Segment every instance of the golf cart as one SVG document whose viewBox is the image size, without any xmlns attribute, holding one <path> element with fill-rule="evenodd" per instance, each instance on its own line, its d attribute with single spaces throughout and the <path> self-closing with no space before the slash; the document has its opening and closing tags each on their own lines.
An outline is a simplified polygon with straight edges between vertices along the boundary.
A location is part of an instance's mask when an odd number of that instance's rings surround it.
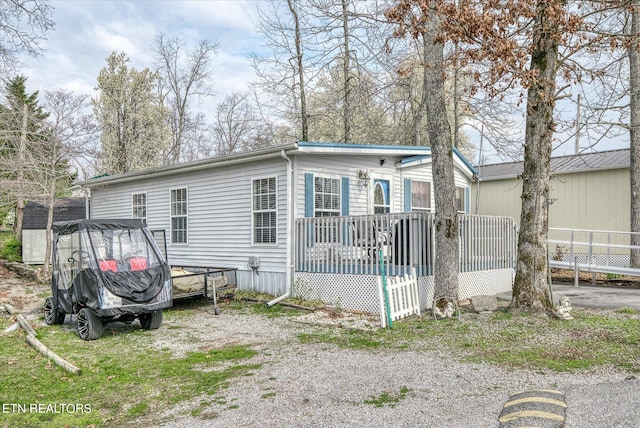
<svg viewBox="0 0 640 428">
<path fill-rule="evenodd" d="M 45 322 L 49 325 L 62 324 L 66 314 L 76 314 L 78 334 L 84 340 L 93 340 L 101 337 L 104 323 L 118 321 L 129 323 L 138 318 L 143 329 L 158 329 L 162 322 L 162 309 L 170 307 L 172 303 L 172 295 L 170 270 L 150 233 L 141 220 L 133 219 L 117 220 L 79 220 L 53 223 L 53 257 L 52 296 L 45 301 Z"/>
</svg>

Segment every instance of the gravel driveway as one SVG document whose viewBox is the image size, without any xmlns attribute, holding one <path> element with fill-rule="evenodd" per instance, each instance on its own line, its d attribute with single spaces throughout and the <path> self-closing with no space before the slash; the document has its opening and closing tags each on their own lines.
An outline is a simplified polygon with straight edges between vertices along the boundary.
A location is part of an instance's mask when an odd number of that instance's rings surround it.
<svg viewBox="0 0 640 428">
<path fill-rule="evenodd" d="M 171 349 L 176 355 L 234 344 L 249 345 L 259 353 L 249 363 L 262 365 L 250 376 L 232 379 L 227 388 L 213 396 L 206 395 L 170 408 L 148 420 L 140 420 L 130 426 L 193 427 L 353 427 L 434 427 L 439 428 L 498 427 L 497 417 L 511 394 L 527 389 L 555 389 L 565 392 L 568 406 L 565 428 L 640 427 L 640 382 L 633 375 L 620 370 L 604 369 L 576 374 L 506 368 L 488 365 L 460 363 L 447 351 L 420 350 L 420 346 L 402 349 L 349 350 L 330 344 L 302 344 L 297 338 L 299 334 L 317 332 L 332 328 L 377 328 L 378 319 L 358 314 L 336 318 L 325 312 L 289 317 L 274 318 L 222 308 L 222 314 L 216 317 L 208 306 L 203 306 L 188 315 L 168 316 L 159 330 L 152 332 L 158 349 Z M 25 284 L 0 267 L 0 302 L 11 303 L 25 312 L 41 304 L 41 295 L 48 288 L 35 283 Z M 202 409 L 197 417 L 192 416 L 192 409 Z"/>
<path fill-rule="evenodd" d="M 270 318 L 248 313 L 238 314 L 224 309 L 219 317 L 206 310 L 197 316 L 197 326 L 186 336 L 170 336 L 166 334 L 173 321 L 168 322 L 159 330 L 157 346 L 171 348 L 175 353 L 228 344 L 249 344 L 260 353 L 250 363 L 261 363 L 262 367 L 251 376 L 232 380 L 229 387 L 214 397 L 204 397 L 169 409 L 162 415 L 163 427 L 230 427 L 234 426 L 305 427 L 387 426 L 392 427 L 496 427 L 498 415 L 510 395 L 521 390 L 536 389 L 557 389 L 563 391 L 588 391 L 596 385 L 625 382 L 629 374 L 608 369 L 587 373 L 573 374 L 502 368 L 488 365 L 459 363 L 447 352 L 379 349 L 368 351 L 343 349 L 331 344 L 301 344 L 295 336 L 325 328 L 336 328 L 336 321 L 323 312 L 292 318 L 286 317 Z M 337 321 L 350 327 L 363 328 L 377 320 L 362 316 Z M 565 427 L 585 427 L 584 416 L 575 417 L 576 424 L 572 426 L 572 409 L 569 405 Z M 201 407 L 205 408 L 199 417 L 190 416 L 191 409 Z M 182 319 L 174 323 L 185 325 L 195 323 L 195 319 Z M 631 420 L 629 425 L 616 426 L 638 426 Z M 174 328 L 168 332 L 183 330 Z"/>
</svg>

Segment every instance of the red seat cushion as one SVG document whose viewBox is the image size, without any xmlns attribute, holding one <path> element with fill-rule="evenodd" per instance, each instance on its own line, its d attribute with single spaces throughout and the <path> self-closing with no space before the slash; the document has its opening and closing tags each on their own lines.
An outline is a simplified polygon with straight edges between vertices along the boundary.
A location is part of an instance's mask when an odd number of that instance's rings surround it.
<svg viewBox="0 0 640 428">
<path fill-rule="evenodd" d="M 132 271 L 136 271 L 145 270 L 147 267 L 147 259 L 143 257 L 134 257 L 129 259 L 130 269 Z"/>
<path fill-rule="evenodd" d="M 99 263 L 99 267 L 102 272 L 111 270 L 109 271 L 117 272 L 117 264 L 116 260 L 111 259 L 109 260 L 100 260 Z"/>
</svg>

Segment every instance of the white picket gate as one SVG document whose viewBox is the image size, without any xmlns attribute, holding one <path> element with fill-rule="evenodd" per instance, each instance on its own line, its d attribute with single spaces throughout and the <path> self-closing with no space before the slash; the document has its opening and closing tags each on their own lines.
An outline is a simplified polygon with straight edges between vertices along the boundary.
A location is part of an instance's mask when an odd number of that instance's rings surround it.
<svg viewBox="0 0 640 428">
<path fill-rule="evenodd" d="M 420 314 L 419 299 L 418 282 L 415 269 L 412 269 L 410 275 L 405 274 L 403 277 L 398 276 L 386 277 L 386 286 L 388 299 L 389 317 L 387 315 L 387 306 L 385 300 L 385 296 L 382 277 L 378 275 L 378 286 L 380 305 L 381 327 L 387 327 L 387 319 L 393 321 L 411 316 Z"/>
</svg>

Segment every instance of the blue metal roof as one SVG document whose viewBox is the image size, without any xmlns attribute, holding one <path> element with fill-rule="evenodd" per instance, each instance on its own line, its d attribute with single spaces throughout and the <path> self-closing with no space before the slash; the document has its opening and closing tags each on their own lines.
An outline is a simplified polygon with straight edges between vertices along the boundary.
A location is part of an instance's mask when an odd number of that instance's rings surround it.
<svg viewBox="0 0 640 428">
<path fill-rule="evenodd" d="M 389 150 L 405 150 L 418 152 L 427 150 L 430 151 L 430 147 L 426 146 L 417 146 L 395 145 L 360 144 L 350 143 L 341 143 L 331 142 L 327 143 L 323 142 L 318 142 L 298 141 L 297 143 L 298 147 L 330 148 L 359 149 Z"/>
</svg>

